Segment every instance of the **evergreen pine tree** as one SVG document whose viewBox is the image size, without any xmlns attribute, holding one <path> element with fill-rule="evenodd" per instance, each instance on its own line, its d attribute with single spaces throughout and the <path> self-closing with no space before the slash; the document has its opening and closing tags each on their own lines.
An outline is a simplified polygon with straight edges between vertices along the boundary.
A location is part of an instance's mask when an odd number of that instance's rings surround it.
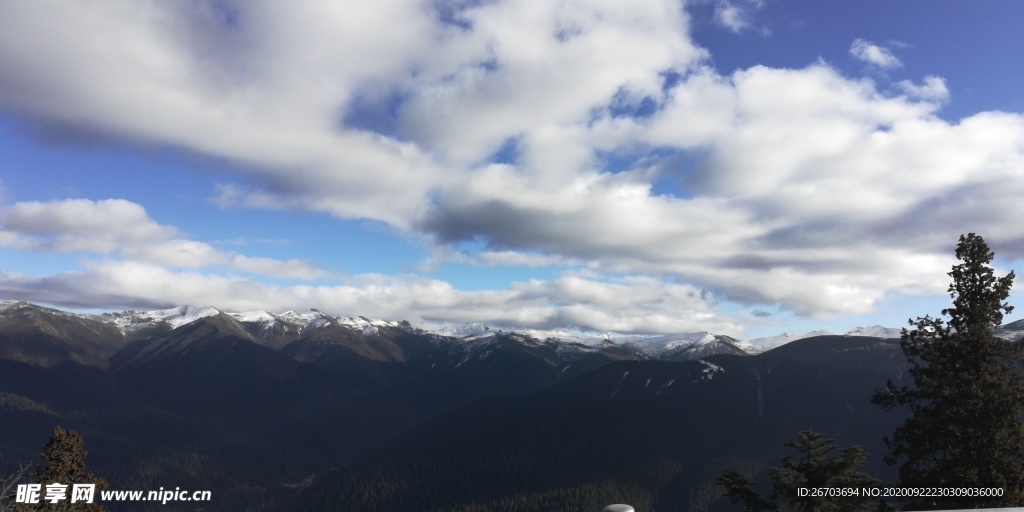
<svg viewBox="0 0 1024 512">
<path fill-rule="evenodd" d="M 96 477 L 85 465 L 86 453 L 83 438 L 76 431 L 56 427 L 41 456 L 45 464 L 38 467 L 35 476 L 35 483 L 44 486 L 55 483 L 67 485 L 67 498 L 54 503 L 40 499 L 38 504 L 18 504 L 14 510 L 80 511 L 95 512 L 106 512 L 107 508 L 98 503 L 100 491 L 108 486 L 104 479 Z M 72 503 L 71 492 L 73 484 L 95 484 L 95 492 L 92 504 L 80 502 Z"/>
<path fill-rule="evenodd" d="M 862 447 L 857 446 L 841 449 L 835 455 L 835 441 L 814 430 L 799 432 L 798 438 L 784 445 L 796 449 L 801 455 L 798 460 L 787 456 L 781 457 L 783 467 L 769 469 L 773 492 L 769 500 L 764 499 L 751 489 L 754 482 L 734 471 L 727 471 L 718 481 L 724 488 L 731 503 L 743 502 L 745 512 L 789 511 L 800 512 L 847 512 L 888 510 L 887 505 L 878 498 L 862 491 L 866 488 L 879 488 L 885 486 L 884 482 L 858 470 L 867 462 Z M 841 490 L 836 496 L 800 496 L 800 489 L 827 488 Z M 855 491 L 842 495 L 842 489 Z"/>
<path fill-rule="evenodd" d="M 900 464 L 899 475 L 904 487 L 971 488 L 1001 488 L 1003 495 L 995 497 L 930 497 L 912 500 L 907 509 L 944 509 L 1024 505 L 1024 424 L 1020 421 L 1024 406 L 1024 345 L 997 338 L 993 331 L 1013 308 L 1005 302 L 1014 278 L 1013 272 L 998 279 L 990 265 L 994 255 L 980 235 L 961 235 L 956 251 L 957 263 L 949 274 L 953 281 L 949 288 L 953 306 L 942 311 L 943 318 L 921 317 L 909 322 L 914 330 L 903 329 L 900 346 L 908 360 L 913 385 L 896 388 L 890 380 L 886 390 L 875 394 L 873 402 L 887 409 L 907 407 L 911 416 L 885 441 L 892 452 L 886 459 L 889 464 Z"/>
</svg>

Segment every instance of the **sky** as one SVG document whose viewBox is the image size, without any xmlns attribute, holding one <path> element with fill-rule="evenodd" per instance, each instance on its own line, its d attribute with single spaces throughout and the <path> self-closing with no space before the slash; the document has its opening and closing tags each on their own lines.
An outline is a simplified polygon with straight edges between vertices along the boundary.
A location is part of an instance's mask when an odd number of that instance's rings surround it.
<svg viewBox="0 0 1024 512">
<path fill-rule="evenodd" d="M 965 3 L 951 0 L 824 2 L 805 0 L 574 0 L 202 1 L 0 1 L 0 297 L 86 311 L 163 308 L 186 304 L 232 311 L 322 311 L 415 323 L 480 322 L 504 328 L 655 334 L 707 331 L 744 338 L 815 329 L 844 332 L 857 325 L 897 326 L 945 307 L 955 244 L 963 233 L 977 232 L 993 247 L 998 272 L 1021 271 L 1024 258 L 1024 29 L 1024 2 L 1009 0 Z"/>
</svg>

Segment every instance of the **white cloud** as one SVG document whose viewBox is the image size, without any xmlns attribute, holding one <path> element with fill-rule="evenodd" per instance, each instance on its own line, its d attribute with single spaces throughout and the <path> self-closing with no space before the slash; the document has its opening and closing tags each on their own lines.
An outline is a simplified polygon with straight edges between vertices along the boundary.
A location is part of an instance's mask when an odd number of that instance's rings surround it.
<svg viewBox="0 0 1024 512">
<path fill-rule="evenodd" d="M 763 6 L 764 2 L 761 0 L 719 0 L 714 12 L 714 18 L 717 23 L 729 30 L 733 32 L 738 33 L 751 28 L 753 24 L 753 17 Z"/>
<path fill-rule="evenodd" d="M 142 206 L 128 201 L 115 199 L 96 201 L 72 199 L 47 203 L 33 201 L 16 203 L 0 213 L 0 226 L 12 245 L 54 251 L 84 251 L 106 253 L 114 251 L 122 247 L 168 239 L 178 234 L 173 228 L 162 226 L 150 219 Z"/>
<path fill-rule="evenodd" d="M 423 41 L 438 36 L 420 2 L 411 1 L 335 6 L 313 1 L 250 4 L 236 12 L 237 23 L 227 23 L 219 9 L 208 4 L 163 4 L 117 1 L 94 6 L 58 1 L 11 5 L 0 22 L 0 64 L 6 71 L 0 79 L 0 102 L 8 109 L 55 125 L 61 130 L 96 130 L 108 135 L 172 145 L 240 162 L 256 187 L 274 193 L 285 207 L 301 205 L 345 217 L 369 216 L 399 224 L 425 207 L 425 195 L 434 171 L 429 158 L 413 146 L 366 133 L 339 130 L 341 112 L 360 82 L 404 75 L 424 47 Z M 400 26 L 398 31 L 381 28 Z"/>
<path fill-rule="evenodd" d="M 85 6 L 76 2 L 12 3 L 0 20 L 0 105 L 57 130 L 86 131 L 171 146 L 227 159 L 237 178 L 211 192 L 223 206 L 309 210 L 384 222 L 436 249 L 435 260 L 485 265 L 572 266 L 581 274 L 646 276 L 658 284 L 674 279 L 679 287 L 629 282 L 555 280 L 484 292 L 461 292 L 442 282 L 400 278 L 396 284 L 275 288 L 226 275 L 232 272 L 311 280 L 326 274 L 302 260 L 272 260 L 220 250 L 150 219 L 141 206 L 127 201 L 18 203 L 3 212 L 0 245 L 23 249 L 97 253 L 126 259 L 36 284 L 86 291 L 85 279 L 119 300 L 231 304 L 240 309 L 311 305 L 387 317 L 462 318 L 546 326 L 575 322 L 632 329 L 644 322 L 685 330 L 690 289 L 711 289 L 724 300 L 771 306 L 809 316 L 871 311 L 888 293 L 940 293 L 951 247 L 960 233 L 977 230 L 1012 259 L 1024 257 L 1024 203 L 1024 117 L 1015 113 L 980 113 L 951 123 L 935 116 L 950 94 L 940 76 L 896 83 L 894 96 L 867 79 L 846 77 L 824 63 L 793 70 L 755 66 L 726 76 L 711 68 L 706 53 L 689 38 L 687 15 L 676 1 L 530 3 L 488 2 L 455 8 L 459 25 L 442 22 L 432 7 L 406 0 L 381 3 L 256 3 L 240 6 L 232 23 L 206 4 L 117 2 Z M 747 30 L 760 2 L 722 2 L 717 20 L 733 30 Z M 890 50 L 859 38 L 850 48 L 851 55 L 885 70 L 901 65 Z M 136 285 L 116 290 L 128 275 L 154 285 L 181 279 L 164 301 Z M 620 295 L 637 301 L 669 297 L 651 309 L 605 300 Z M 485 245 L 478 254 L 463 254 L 459 245 L 470 240 Z M 513 156 L 494 163 L 490 157 L 504 146 Z"/>
<path fill-rule="evenodd" d="M 557 256 L 533 253 L 526 253 L 514 251 L 485 251 L 480 253 L 478 258 L 473 262 L 486 266 L 526 266 L 532 268 L 559 265 L 557 266 L 578 265 L 579 261 L 573 261 Z"/>
<path fill-rule="evenodd" d="M 508 139 L 522 136 L 535 141 L 578 123 L 586 123 L 592 110 L 608 104 L 620 89 L 656 92 L 660 86 L 660 73 L 668 69 L 684 69 L 705 55 L 685 37 L 686 17 L 677 3 L 655 0 L 625 3 L 612 1 L 521 4 L 494 1 L 462 12 L 474 29 L 457 35 L 436 50 L 443 54 L 430 69 L 411 84 L 401 126 L 425 147 L 456 165 L 471 165 L 487 157 Z"/>
<path fill-rule="evenodd" d="M 852 44 L 850 48 L 850 54 L 859 60 L 886 69 L 901 67 L 902 63 L 892 53 L 889 49 L 874 44 L 868 41 L 861 39 L 856 39 Z"/>
<path fill-rule="evenodd" d="M 131 260 L 148 262 L 171 268 L 201 268 L 213 265 L 223 265 L 229 261 L 229 257 L 206 243 L 182 239 L 156 241 L 150 243 L 121 247 L 122 255 Z"/>
<path fill-rule="evenodd" d="M 458 14 L 473 26 L 468 30 L 437 23 L 434 10 L 414 0 L 348 4 L 343 8 L 309 0 L 281 5 L 254 2 L 238 8 L 230 24 L 219 9 L 201 4 L 163 4 L 120 2 L 86 7 L 74 2 L 29 3 L 11 7 L 0 22 L 0 63 L 7 71 L 0 79 L 0 102 L 10 109 L 52 124 L 171 145 L 237 161 L 251 182 L 249 188 L 235 188 L 221 203 L 268 205 L 289 209 L 313 209 L 346 218 L 373 217 L 404 228 L 428 207 L 431 189 L 459 179 L 466 166 L 485 157 L 505 140 L 541 125 L 584 120 L 592 108 L 609 101 L 621 86 L 657 88 L 661 70 L 686 66 L 703 54 L 685 37 L 686 18 L 678 3 L 666 1 L 536 4 L 526 8 L 501 2 L 469 7 Z M 413 144 L 342 125 L 346 110 L 361 101 L 381 99 L 379 91 L 393 91 L 405 99 L 396 122 Z M 494 72 L 481 67 L 490 61 Z"/>
<path fill-rule="evenodd" d="M 131 261 L 157 265 L 164 268 L 195 269 L 213 266 L 222 266 L 239 271 L 278 278 L 308 280 L 326 276 L 326 272 L 297 259 L 284 261 L 223 252 L 206 243 L 182 238 L 182 233 L 174 227 L 161 225 L 149 217 L 142 205 L 120 199 L 94 201 L 82 199 L 69 199 L 49 202 L 20 202 L 0 211 L 0 246 L 46 252 L 71 252 L 119 255 Z"/>
<path fill-rule="evenodd" d="M 550 267 L 577 267 L 583 264 L 583 260 L 566 258 L 562 256 L 537 252 L 532 252 L 508 250 L 485 250 L 475 253 L 465 250 L 459 250 L 446 244 L 431 244 L 426 247 L 429 255 L 425 260 L 418 265 L 418 271 L 427 273 L 434 272 L 444 263 L 455 263 L 486 267 L 501 267 L 524 266 L 529 268 Z"/>
<path fill-rule="evenodd" d="M 444 209 L 422 227 L 452 241 L 483 236 L 497 248 L 566 256 L 588 262 L 588 268 L 604 272 L 670 275 L 719 291 L 731 299 L 751 304 L 775 304 L 803 315 L 867 313 L 890 291 L 941 293 L 932 276 L 941 275 L 958 233 L 986 229 L 1003 240 L 1024 240 L 1024 229 L 1004 212 L 1023 210 L 1010 202 L 987 202 L 984 197 L 1009 197 L 1024 185 L 1024 118 L 1014 114 L 981 114 L 952 125 L 934 117 L 935 103 L 882 95 L 870 81 L 849 80 L 823 65 L 798 70 L 779 70 L 756 66 L 726 79 L 706 71 L 692 75 L 667 93 L 666 107 L 644 122 L 605 118 L 589 126 L 596 132 L 616 130 L 623 145 L 647 141 L 651 146 L 693 149 L 704 155 L 683 181 L 687 197 L 653 196 L 645 172 L 619 173 L 577 172 L 574 180 L 559 187 L 539 186 L 526 170 L 507 165 L 485 167 L 443 200 Z M 924 259 L 944 264 L 895 266 L 888 262 Z"/>
<path fill-rule="evenodd" d="M 231 267 L 238 270 L 255 274 L 273 276 L 278 278 L 312 280 L 328 275 L 324 270 L 314 267 L 306 262 L 296 259 L 291 259 L 284 261 L 261 257 L 250 257 L 242 255 L 234 255 L 231 259 Z"/>
<path fill-rule="evenodd" d="M 932 76 L 926 76 L 920 85 L 914 83 L 908 80 L 904 80 L 897 83 L 898 87 L 911 97 L 920 99 L 925 101 L 946 102 L 949 98 L 949 92 L 945 84 L 945 80 L 940 77 Z"/>
</svg>

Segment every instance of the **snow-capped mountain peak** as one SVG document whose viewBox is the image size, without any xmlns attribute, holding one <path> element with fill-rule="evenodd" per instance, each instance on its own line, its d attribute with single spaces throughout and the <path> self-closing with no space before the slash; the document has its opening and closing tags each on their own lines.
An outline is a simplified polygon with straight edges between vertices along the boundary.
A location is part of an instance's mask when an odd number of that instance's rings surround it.
<svg viewBox="0 0 1024 512">
<path fill-rule="evenodd" d="M 442 336 L 462 339 L 476 337 L 493 333 L 490 327 L 483 323 L 479 322 L 467 322 L 465 323 L 450 323 L 432 327 L 426 326 L 423 328 L 428 332 Z"/>
<path fill-rule="evenodd" d="M 26 303 L 22 301 L 14 300 L 6 300 L 1 302 L 0 303 L 0 312 L 2 312 L 13 309 L 26 305 Z"/>
<path fill-rule="evenodd" d="M 754 354 L 764 352 L 791 342 L 808 337 L 834 335 L 830 332 L 821 330 L 815 330 L 804 332 L 786 332 L 778 335 L 759 338 L 747 341 L 739 342 L 738 346 L 748 353 Z"/>
<path fill-rule="evenodd" d="M 361 316 L 334 316 L 312 308 L 302 313 L 291 310 L 280 314 L 262 310 L 224 314 L 243 324 L 252 334 L 265 342 L 282 345 L 326 328 L 344 327 L 358 331 L 364 336 L 373 337 L 382 335 L 382 329 L 404 329 L 432 335 L 439 340 L 443 338 L 455 339 L 476 345 L 505 337 L 528 344 L 553 344 L 568 350 L 599 350 L 613 347 L 655 358 L 687 358 L 721 353 L 742 354 L 757 354 L 800 339 L 834 334 L 827 331 L 788 332 L 777 335 L 742 341 L 704 331 L 656 335 L 645 335 L 571 330 L 507 329 L 503 331 L 480 322 L 426 324 L 415 330 L 408 323 L 373 319 Z M 56 313 L 86 317 L 112 324 L 128 339 L 143 338 L 224 313 L 214 306 L 198 307 L 185 305 L 172 308 L 147 311 L 130 310 L 100 315 L 82 315 L 51 310 Z M 855 327 L 847 332 L 846 336 L 898 338 L 901 330 L 876 325 L 867 327 Z M 1001 328 L 996 335 L 1017 339 L 1024 337 L 1024 320 Z M 8 313 L 35 306 L 21 301 L 7 300 L 0 303 L 0 313 Z"/>
<path fill-rule="evenodd" d="M 364 336 L 374 336 L 379 334 L 379 327 L 398 327 L 399 323 L 390 321 L 369 319 L 362 316 L 356 317 L 336 317 L 336 320 L 342 325 L 361 330 Z"/>
<path fill-rule="evenodd" d="M 706 331 L 699 331 L 699 332 L 643 337 L 633 337 L 627 338 L 619 342 L 631 345 L 650 355 L 656 356 L 685 347 L 705 345 L 716 340 L 716 336 Z"/>
<path fill-rule="evenodd" d="M 302 327 L 308 326 L 314 319 L 321 318 L 325 316 L 317 311 L 309 311 L 305 313 L 299 313 L 290 309 L 289 311 L 275 316 L 282 320 Z"/>
<path fill-rule="evenodd" d="M 885 327 L 880 325 L 872 325 L 874 326 L 863 327 L 857 326 L 845 334 L 848 336 L 860 336 L 886 338 L 899 338 L 901 335 L 901 329 Z"/>
<path fill-rule="evenodd" d="M 277 320 L 277 316 L 274 315 L 265 310 L 259 310 L 255 311 L 238 313 L 231 313 L 228 315 L 240 322 L 246 323 L 250 322 L 261 323 L 272 323 Z"/>
<path fill-rule="evenodd" d="M 201 307 L 185 306 L 161 310 L 141 311 L 129 310 L 111 315 L 114 325 L 124 334 L 138 329 L 144 326 L 161 323 L 166 323 L 172 328 L 177 328 L 200 319 L 217 315 L 222 312 L 213 306 Z"/>
</svg>

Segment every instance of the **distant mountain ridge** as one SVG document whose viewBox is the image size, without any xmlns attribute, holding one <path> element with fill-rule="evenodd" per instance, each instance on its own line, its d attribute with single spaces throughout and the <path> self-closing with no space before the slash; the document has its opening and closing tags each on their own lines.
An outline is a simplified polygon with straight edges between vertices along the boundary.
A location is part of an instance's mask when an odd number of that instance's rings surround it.
<svg viewBox="0 0 1024 512">
<path fill-rule="evenodd" d="M 316 309 L 301 313 L 293 311 L 274 313 L 264 310 L 236 313 L 226 312 L 212 306 L 200 307 L 185 305 L 167 309 L 142 311 L 132 310 L 96 315 L 72 313 L 19 301 L 0 302 L 0 318 L 13 311 L 31 309 L 53 318 L 62 318 L 65 322 L 115 338 L 103 324 L 116 328 L 123 340 L 109 339 L 107 345 L 114 346 L 120 341 L 126 344 L 168 332 L 193 322 L 223 314 L 237 321 L 256 342 L 272 348 L 279 349 L 321 330 L 332 327 L 357 332 L 364 338 L 378 336 L 382 330 L 399 330 L 438 339 L 460 340 L 468 344 L 478 343 L 501 334 L 515 334 L 539 341 L 562 344 L 579 350 L 581 346 L 598 349 L 615 345 L 632 348 L 648 359 L 687 360 L 718 353 L 757 354 L 802 338 L 834 334 L 826 331 L 788 333 L 745 341 L 704 331 L 699 332 L 643 336 L 608 333 L 603 335 L 577 334 L 565 331 L 512 330 L 506 332 L 479 322 L 444 324 L 436 327 L 418 328 L 404 321 L 392 321 L 355 317 L 332 316 Z M 855 328 L 845 335 L 891 338 L 899 337 L 899 329 L 872 326 Z M 1024 330 L 1011 329 L 1013 333 L 1024 334 Z M 95 363 L 96 355 L 89 360 Z"/>
<path fill-rule="evenodd" d="M 140 377 L 170 366 L 183 375 L 209 367 L 208 359 L 250 361 L 258 366 L 245 372 L 270 372 L 260 378 L 276 376 L 296 362 L 350 378 L 402 398 L 414 420 L 485 397 L 528 392 L 563 382 L 616 361 L 648 361 L 683 362 L 719 355 L 751 356 L 819 333 L 796 333 L 746 342 L 707 332 L 651 336 L 580 335 L 566 332 L 506 331 L 478 323 L 446 326 L 433 330 L 418 329 L 407 322 L 336 316 L 314 309 L 301 313 L 293 311 L 277 314 L 266 311 L 228 313 L 214 307 L 181 306 L 162 310 L 107 313 L 99 315 L 71 313 L 18 301 L 0 302 L 0 359 L 49 368 L 73 363 L 124 374 L 145 370 Z M 192 367 L 180 367 L 182 360 L 194 361 Z"/>
<path fill-rule="evenodd" d="M 792 435 L 796 412 L 814 420 L 822 404 L 807 402 L 795 410 L 785 399 L 792 389 L 828 393 L 830 425 L 858 427 L 859 401 L 847 397 L 852 384 L 865 397 L 889 376 L 900 375 L 898 342 L 880 337 L 897 331 L 878 327 L 854 329 L 849 336 L 822 336 L 819 330 L 744 341 L 708 332 L 648 336 L 592 335 L 560 331 L 508 331 L 478 323 L 419 328 L 407 322 L 336 316 L 317 310 L 277 313 L 261 310 L 231 314 L 215 307 L 181 306 L 162 310 L 88 314 L 72 313 L 18 301 L 0 302 L 0 423 L 5 426 L 4 464 L 34 459 L 55 424 L 72 427 L 86 435 L 99 472 L 123 488 L 145 488 L 159 481 L 195 488 L 212 487 L 235 509 L 251 509 L 276 498 L 287 504 L 299 492 L 281 486 L 316 474 L 320 478 L 374 454 L 392 440 L 435 417 L 437 447 L 481 438 L 473 450 L 500 459 L 511 454 L 484 450 L 490 431 L 516 446 L 520 432 L 542 447 L 546 438 L 577 447 L 560 453 L 563 466 L 608 439 L 632 439 L 628 421 L 602 422 L 599 418 L 646 418 L 642 443 L 657 457 L 662 443 L 679 448 L 697 438 L 676 434 L 705 424 L 723 436 L 765 410 L 762 422 L 770 431 Z M 587 425 L 596 437 L 580 445 L 573 433 Z M 735 454 L 761 453 L 768 445 L 759 440 Z M 647 466 L 648 459 L 617 452 L 622 461 Z M 506 405 L 522 411 L 502 428 Z M 1002 326 L 1006 332 L 1024 332 L 1024 322 Z M 486 467 L 484 459 L 465 458 L 471 467 Z M 428 428 L 405 439 L 427 439 Z M 732 386 L 741 386 L 737 401 L 729 397 Z M 341 491 L 327 484 L 320 497 Z M 680 482 L 704 476 L 679 473 Z M 704 390 L 719 386 L 728 388 L 710 395 Z M 532 393 L 540 393 L 540 403 L 524 397 Z M 420 509 L 394 505 L 379 510 Z M 706 472 L 711 466 L 701 464 L 691 471 Z"/>
<path fill-rule="evenodd" d="M 575 333 L 567 331 L 513 330 L 507 331 L 490 327 L 480 322 L 446 324 L 421 328 L 407 322 L 331 315 L 316 309 L 275 313 L 264 310 L 236 313 L 227 312 L 211 306 L 199 307 L 185 305 L 167 309 L 142 311 L 132 310 L 95 315 L 68 312 L 15 300 L 0 302 L 0 359 L 8 359 L 46 366 L 72 361 L 91 366 L 105 367 L 113 355 L 130 344 L 162 336 L 193 323 L 221 316 L 239 338 L 285 353 L 298 360 L 320 364 L 348 364 L 339 354 L 346 351 L 377 363 L 408 360 L 407 352 L 443 352 L 456 359 L 489 352 L 480 349 L 503 337 L 506 344 L 519 340 L 527 350 L 552 350 L 560 370 L 582 354 L 602 354 L 614 359 L 681 361 L 698 359 L 716 354 L 755 355 L 804 338 L 833 335 L 827 331 L 792 332 L 749 340 L 741 340 L 705 331 L 651 336 Z M 901 329 L 877 326 L 851 328 L 845 335 L 898 339 Z M 1013 340 L 1024 338 L 1024 319 L 1001 326 L 996 335 Z M 404 349 L 392 342 L 399 338 L 406 340 Z"/>
<path fill-rule="evenodd" d="M 19 301 L 0 302 L 0 359 L 16 360 L 42 366 L 52 366 L 68 360 L 89 366 L 105 366 L 107 359 L 124 345 L 123 334 L 111 323 L 87 319 L 80 315 L 42 307 Z"/>
</svg>

